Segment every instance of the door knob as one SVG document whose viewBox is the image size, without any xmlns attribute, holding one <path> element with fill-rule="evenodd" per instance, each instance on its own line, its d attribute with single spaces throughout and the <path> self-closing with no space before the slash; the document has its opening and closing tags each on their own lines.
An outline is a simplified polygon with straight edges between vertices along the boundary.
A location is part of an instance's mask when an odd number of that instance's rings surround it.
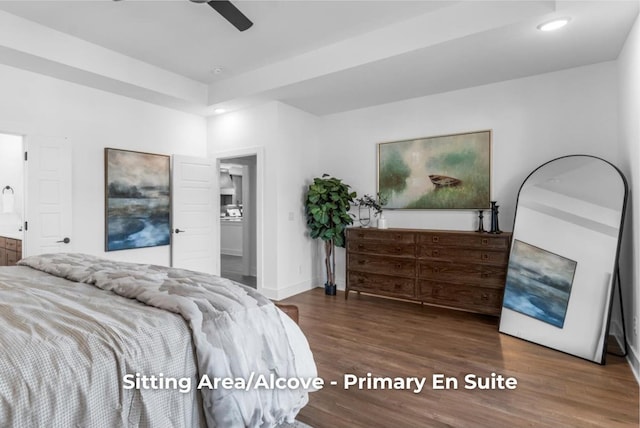
<svg viewBox="0 0 640 428">
<path fill-rule="evenodd" d="M 177 234 L 183 232 L 185 232 L 185 230 L 181 230 L 177 228 L 175 230 L 176 235 Z"/>
<path fill-rule="evenodd" d="M 67 237 L 66 236 L 63 240 L 57 241 L 55 242 L 58 243 L 62 243 L 66 244 L 70 243 L 70 239 Z"/>
</svg>

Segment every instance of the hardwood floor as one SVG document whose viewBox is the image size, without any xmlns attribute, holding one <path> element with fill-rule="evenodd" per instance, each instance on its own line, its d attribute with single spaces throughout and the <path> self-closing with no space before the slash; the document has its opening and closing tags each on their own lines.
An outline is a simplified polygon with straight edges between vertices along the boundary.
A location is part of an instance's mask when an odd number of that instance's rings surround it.
<svg viewBox="0 0 640 428">
<path fill-rule="evenodd" d="M 221 272 L 220 276 L 226 278 L 230 279 L 253 288 L 257 288 L 257 278 L 253 276 L 242 275 L 243 268 L 242 267 L 242 257 L 223 254 L 221 256 Z"/>
<path fill-rule="evenodd" d="M 345 301 L 343 293 L 327 297 L 319 287 L 280 302 L 298 305 L 300 312 L 300 326 L 307 336 L 325 387 L 311 394 L 309 404 L 298 414 L 298 419 L 316 428 L 365 427 L 638 427 L 638 384 L 624 358 L 609 355 L 605 366 L 599 365 L 503 334 L 498 333 L 498 318 L 355 294 Z M 424 387 L 418 395 L 409 390 L 343 389 L 343 375 L 350 374 L 366 378 L 369 372 L 372 376 L 399 377 L 427 377 Z M 518 379 L 515 390 L 465 390 L 465 374 L 474 374 L 480 377 L 491 377 L 492 373 Z M 433 388 L 432 381 L 434 373 L 459 379 L 458 389 L 440 390 Z M 328 385 L 331 380 L 339 381 L 337 386 Z"/>
</svg>

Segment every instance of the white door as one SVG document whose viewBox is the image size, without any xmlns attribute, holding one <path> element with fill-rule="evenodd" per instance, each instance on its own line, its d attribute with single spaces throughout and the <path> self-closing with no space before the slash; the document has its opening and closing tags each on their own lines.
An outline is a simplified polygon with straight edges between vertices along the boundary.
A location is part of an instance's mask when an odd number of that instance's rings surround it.
<svg viewBox="0 0 640 428">
<path fill-rule="evenodd" d="M 215 170 L 215 161 L 208 159 L 174 155 L 172 169 L 172 222 L 171 263 L 173 267 L 188 269 L 209 273 L 219 274 L 219 265 L 214 254 L 214 219 L 217 205 L 215 201 L 217 186 Z"/>
<path fill-rule="evenodd" d="M 27 256 L 46 253 L 69 252 L 73 251 L 72 223 L 72 156 L 71 143 L 63 137 L 27 136 L 25 140 L 26 151 L 25 160 L 26 188 L 26 199 L 24 243 L 23 254 Z"/>
</svg>

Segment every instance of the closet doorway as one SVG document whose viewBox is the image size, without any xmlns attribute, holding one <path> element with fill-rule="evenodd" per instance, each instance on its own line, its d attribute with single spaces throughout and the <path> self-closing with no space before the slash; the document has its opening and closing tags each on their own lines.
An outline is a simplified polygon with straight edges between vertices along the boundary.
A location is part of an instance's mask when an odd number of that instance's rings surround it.
<svg viewBox="0 0 640 428">
<path fill-rule="evenodd" d="M 24 236 L 23 228 L 24 216 L 24 198 L 25 194 L 24 177 L 24 144 L 22 136 L 0 133 L 0 255 L 0 265 L 13 264 L 22 257 L 22 244 Z"/>
<path fill-rule="evenodd" d="M 219 158 L 220 208 L 220 275 L 224 277 L 252 287 L 257 288 L 257 162 L 257 155 L 250 155 L 226 158 Z"/>
</svg>

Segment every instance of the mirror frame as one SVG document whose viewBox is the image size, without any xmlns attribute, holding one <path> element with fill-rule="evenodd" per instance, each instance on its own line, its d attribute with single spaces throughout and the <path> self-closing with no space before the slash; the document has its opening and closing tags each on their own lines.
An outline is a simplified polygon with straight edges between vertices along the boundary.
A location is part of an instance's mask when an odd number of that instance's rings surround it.
<svg viewBox="0 0 640 428">
<path fill-rule="evenodd" d="M 541 169 L 553 162 L 569 158 L 581 157 L 590 158 L 603 162 L 609 166 L 618 173 L 624 188 L 624 193 L 621 205 L 620 220 L 617 236 L 617 242 L 613 261 L 611 283 L 610 289 L 607 297 L 608 303 L 605 301 L 602 309 L 604 312 L 603 324 L 604 329 L 602 337 L 598 338 L 598 345 L 602 345 L 602 353 L 599 360 L 595 354 L 593 360 L 561 349 L 557 349 L 552 346 L 522 337 L 518 330 L 518 334 L 513 334 L 503 331 L 503 324 L 505 305 L 505 299 L 503 299 L 502 313 L 500 319 L 499 332 L 505 334 L 540 345 L 599 364 L 606 364 L 606 359 L 608 342 L 612 310 L 615 296 L 616 283 L 620 294 L 619 260 L 629 191 L 627 179 L 620 169 L 610 162 L 599 157 L 591 155 L 576 154 L 558 157 L 542 164 L 529 173 L 520 186 L 517 197 L 514 218 L 511 248 L 509 258 L 509 264 L 511 264 L 511 259 L 513 254 L 515 241 L 517 240 L 518 210 L 520 203 L 521 192 L 529 179 Z M 621 307 L 623 303 L 621 294 L 619 295 Z M 506 280 L 505 283 L 505 292 L 507 285 Z"/>
</svg>

